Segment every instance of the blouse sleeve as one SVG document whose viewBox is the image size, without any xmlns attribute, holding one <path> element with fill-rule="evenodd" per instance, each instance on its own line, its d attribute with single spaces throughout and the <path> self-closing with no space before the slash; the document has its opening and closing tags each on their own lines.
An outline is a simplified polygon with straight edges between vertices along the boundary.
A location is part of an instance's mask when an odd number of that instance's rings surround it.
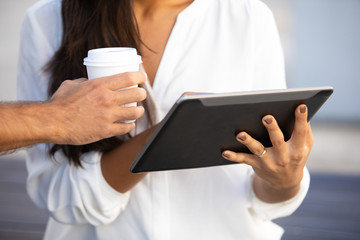
<svg viewBox="0 0 360 240">
<path fill-rule="evenodd" d="M 83 168 L 72 166 L 60 150 L 53 159 L 48 155 L 49 145 L 40 144 L 27 149 L 26 165 L 28 170 L 27 189 L 29 195 L 36 205 L 46 211 L 55 219 L 60 222 L 70 224 L 89 223 L 95 225 L 101 225 L 106 224 L 114 220 L 126 206 L 129 199 L 129 193 L 122 194 L 111 188 L 103 177 L 100 166 L 101 154 L 97 152 L 86 153 L 82 157 Z M 22 26 L 20 50 L 18 69 L 18 96 L 20 100 L 36 100 L 41 101 L 47 99 L 47 90 L 50 76 L 44 70 L 45 65 L 53 55 L 61 40 L 61 26 L 60 7 L 61 1 L 41 1 L 28 10 Z"/>
<path fill-rule="evenodd" d="M 253 190 L 253 189 L 250 185 L 249 189 L 249 203 L 250 203 L 249 207 L 252 211 L 251 212 L 255 213 L 257 217 L 261 218 L 263 220 L 272 220 L 281 217 L 285 217 L 291 215 L 301 204 L 305 198 L 309 188 L 310 182 L 310 176 L 307 168 L 305 166 L 304 171 L 303 178 L 300 185 L 300 189 L 298 193 L 292 198 L 286 201 L 278 203 L 268 203 L 264 202 L 257 197 Z M 250 184 L 253 182 L 250 180 Z M 252 180 L 253 173 L 251 178 Z"/>
</svg>

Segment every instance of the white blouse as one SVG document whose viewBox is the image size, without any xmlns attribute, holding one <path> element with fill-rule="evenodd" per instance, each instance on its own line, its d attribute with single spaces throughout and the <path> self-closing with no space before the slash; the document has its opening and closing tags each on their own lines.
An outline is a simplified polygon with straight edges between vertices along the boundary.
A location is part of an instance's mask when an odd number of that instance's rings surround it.
<svg viewBox="0 0 360 240">
<path fill-rule="evenodd" d="M 77 168 L 70 164 L 61 151 L 56 154 L 56 162 L 48 156 L 48 145 L 40 144 L 27 149 L 27 165 L 28 173 L 27 190 L 34 203 L 51 214 L 44 239 L 150 239 L 159 240 L 172 239 L 279 239 L 283 232 L 282 228 L 271 222 L 272 219 L 289 215 L 296 210 L 303 200 L 309 187 L 310 178 L 306 167 L 299 194 L 284 203 L 270 204 L 260 201 L 254 194 L 251 186 L 253 171 L 250 166 L 240 164 L 236 165 L 150 173 L 129 192 L 122 194 L 114 190 L 105 180 L 100 169 L 101 153 L 91 152 L 83 155 L 82 159 L 84 168 Z M 163 54 L 152 88 L 147 84 L 150 99 L 154 104 L 153 115 L 158 115 L 158 120 L 162 119 L 179 96 L 184 92 L 228 92 L 286 88 L 282 51 L 275 23 L 271 11 L 259 0 L 195 0 L 192 4 L 179 14 Z M 28 10 L 23 24 L 18 73 L 18 95 L 20 100 L 47 100 L 47 89 L 49 81 L 49 74 L 43 71 L 43 66 L 47 63 L 59 46 L 62 39 L 61 0 L 41 0 Z M 145 129 L 148 123 L 145 117 L 137 122 L 136 134 Z"/>
</svg>

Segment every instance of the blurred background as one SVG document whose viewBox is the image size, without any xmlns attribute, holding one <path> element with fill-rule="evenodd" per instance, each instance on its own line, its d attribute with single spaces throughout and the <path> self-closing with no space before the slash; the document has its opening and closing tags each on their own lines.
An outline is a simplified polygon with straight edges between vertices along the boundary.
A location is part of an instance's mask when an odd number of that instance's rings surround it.
<svg viewBox="0 0 360 240">
<path fill-rule="evenodd" d="M 360 178 L 360 159 L 357 148 L 360 144 L 360 93 L 360 0 L 263 0 L 273 11 L 280 33 L 286 59 L 288 87 L 333 86 L 335 90 L 333 95 L 313 119 L 312 124 L 315 140 L 315 144 L 307 166 L 313 176 L 309 193 L 303 204 L 292 216 L 277 220 L 286 230 L 283 239 L 360 239 Z M 47 218 L 46 214 L 34 206 L 27 196 L 25 188 L 26 174 L 23 149 L 0 158 L 0 239 L 41 239 Z M 26 9 L 33 4 L 36 0 L 0 0 L 0 101 L 9 101 L 16 100 L 16 68 L 21 25 Z"/>
</svg>

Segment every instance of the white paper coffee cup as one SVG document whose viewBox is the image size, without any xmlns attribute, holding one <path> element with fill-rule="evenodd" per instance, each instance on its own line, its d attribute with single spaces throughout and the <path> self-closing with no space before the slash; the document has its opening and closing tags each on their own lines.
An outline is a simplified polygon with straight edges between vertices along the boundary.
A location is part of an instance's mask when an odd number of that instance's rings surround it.
<svg viewBox="0 0 360 240">
<path fill-rule="evenodd" d="M 103 48 L 93 49 L 88 51 L 88 56 L 84 60 L 84 64 L 87 69 L 88 78 L 89 80 L 101 77 L 109 76 L 121 73 L 139 71 L 141 62 L 142 64 L 141 56 L 137 55 L 137 51 L 133 48 L 123 47 L 109 47 L 107 48 Z M 123 105 L 125 107 L 137 106 L 137 102 Z M 135 85 L 127 88 L 138 87 Z M 122 88 L 117 91 L 123 90 Z"/>
<path fill-rule="evenodd" d="M 141 56 L 137 55 L 137 51 L 133 48 L 121 47 L 111 47 L 107 48 L 101 48 L 90 50 L 88 52 L 88 56 L 84 60 L 84 64 L 87 68 L 88 78 L 90 80 L 96 78 L 112 75 L 125 72 L 138 71 L 141 63 Z"/>
</svg>

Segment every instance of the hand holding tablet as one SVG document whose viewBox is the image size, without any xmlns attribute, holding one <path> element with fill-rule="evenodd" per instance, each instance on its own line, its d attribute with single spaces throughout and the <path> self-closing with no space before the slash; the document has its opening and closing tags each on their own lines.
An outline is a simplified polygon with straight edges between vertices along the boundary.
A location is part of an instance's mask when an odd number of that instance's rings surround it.
<svg viewBox="0 0 360 240">
<path fill-rule="evenodd" d="M 308 122 L 334 91 L 332 87 L 321 87 L 319 88 L 293 89 L 237 93 L 215 94 L 186 95 L 180 98 L 174 105 L 131 166 L 131 172 L 144 172 L 205 167 L 223 165 L 234 163 L 223 158 L 222 153 L 226 150 L 237 152 L 252 153 L 249 149 L 234 138 L 241 132 L 245 132 L 262 144 L 266 148 L 272 146 L 268 131 L 262 123 L 263 116 L 272 115 L 275 119 L 284 136 L 285 141 L 289 140 L 294 128 L 295 118 L 294 111 L 301 104 L 306 104 L 308 110 L 307 118 Z M 255 155 L 262 155 L 258 151 Z"/>
<path fill-rule="evenodd" d="M 240 152 L 233 152 L 226 149 L 223 153 L 223 157 L 228 160 L 252 166 L 255 173 L 253 178 L 253 189 L 257 196 L 267 202 L 271 203 L 277 202 L 294 197 L 298 192 L 300 188 L 300 184 L 304 173 L 304 169 L 313 145 L 314 141 L 310 124 L 307 120 L 307 108 L 305 104 L 301 104 L 296 109 L 294 113 L 295 117 L 295 122 L 293 131 L 289 140 L 285 141 L 284 136 L 274 117 L 270 115 L 265 116 L 262 120 L 263 124 L 267 130 L 272 146 L 267 148 L 262 143 L 251 137 L 248 133 L 244 132 L 239 133 L 236 138 L 242 144 L 247 147 L 252 154 Z M 274 194 L 267 194 L 271 192 Z"/>
</svg>

